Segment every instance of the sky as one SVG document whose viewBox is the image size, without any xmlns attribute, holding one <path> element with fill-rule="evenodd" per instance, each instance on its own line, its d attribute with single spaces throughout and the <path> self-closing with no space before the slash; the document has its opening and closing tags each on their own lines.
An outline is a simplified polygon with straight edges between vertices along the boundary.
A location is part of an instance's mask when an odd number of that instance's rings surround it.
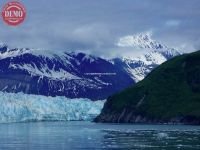
<svg viewBox="0 0 200 150">
<path fill-rule="evenodd" d="M 177 48 L 184 52 L 190 52 L 200 49 L 200 0 L 57 0 L 59 1 L 51 0 L 20 0 L 25 5 L 27 12 L 27 16 L 25 20 L 21 25 L 14 27 L 6 25 L 0 18 L 0 41 L 8 45 L 12 48 L 19 47 L 48 49 L 56 51 L 82 51 L 100 56 L 111 57 L 117 56 L 123 53 L 125 50 L 116 46 L 116 42 L 122 37 L 143 32 L 151 32 L 154 39 L 162 42 L 171 47 Z M 139 50 L 135 49 L 127 48 L 133 55 L 139 53 Z M 6 0 L 1 0 L 0 5 L 1 9 L 6 2 Z"/>
</svg>

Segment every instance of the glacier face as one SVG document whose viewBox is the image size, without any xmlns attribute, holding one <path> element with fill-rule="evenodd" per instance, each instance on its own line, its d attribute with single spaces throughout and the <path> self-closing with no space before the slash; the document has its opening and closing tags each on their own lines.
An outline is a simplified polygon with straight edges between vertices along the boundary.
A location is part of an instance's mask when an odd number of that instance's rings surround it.
<svg viewBox="0 0 200 150">
<path fill-rule="evenodd" d="M 50 97 L 35 95 L 31 95 L 20 93 L 14 94 L 16 93 L 8 93 L 0 92 L 0 123 L 16 122 L 37 121 L 77 121 L 81 120 L 85 121 L 89 121 L 91 120 L 98 115 L 103 107 L 105 101 L 92 101 L 88 99 L 70 99 L 63 97 Z"/>
</svg>

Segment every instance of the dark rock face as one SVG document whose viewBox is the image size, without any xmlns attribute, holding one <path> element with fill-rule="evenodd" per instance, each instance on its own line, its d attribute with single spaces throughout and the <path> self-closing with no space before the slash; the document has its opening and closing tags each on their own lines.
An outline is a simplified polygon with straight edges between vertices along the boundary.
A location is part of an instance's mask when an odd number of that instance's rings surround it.
<svg viewBox="0 0 200 150">
<path fill-rule="evenodd" d="M 131 123 L 152 123 L 189 124 L 193 124 L 200 125 L 200 93 L 199 89 L 200 69 L 200 51 L 194 53 L 182 55 L 175 58 L 166 62 L 151 72 L 145 79 L 133 86 L 127 89 L 108 98 L 101 113 L 94 121 L 96 122 Z"/>
</svg>

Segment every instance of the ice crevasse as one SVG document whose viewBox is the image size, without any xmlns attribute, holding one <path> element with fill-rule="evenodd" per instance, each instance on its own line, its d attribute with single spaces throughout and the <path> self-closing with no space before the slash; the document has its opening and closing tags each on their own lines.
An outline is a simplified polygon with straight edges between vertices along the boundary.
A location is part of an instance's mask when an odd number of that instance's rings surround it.
<svg viewBox="0 0 200 150">
<path fill-rule="evenodd" d="M 78 121 L 82 120 L 85 121 L 89 121 L 91 120 L 99 114 L 100 114 L 101 110 L 102 109 L 105 102 L 105 100 L 92 101 L 88 99 L 83 98 L 75 99 L 71 99 L 64 97 L 49 97 L 37 95 L 32 95 L 20 93 L 8 93 L 0 92 L 0 123 L 15 122 L 38 121 Z"/>
</svg>

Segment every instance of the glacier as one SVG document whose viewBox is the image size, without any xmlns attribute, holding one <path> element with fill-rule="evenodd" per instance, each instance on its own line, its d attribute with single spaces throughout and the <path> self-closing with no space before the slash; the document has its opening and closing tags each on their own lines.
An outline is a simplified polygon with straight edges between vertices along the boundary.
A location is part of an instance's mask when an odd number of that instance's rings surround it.
<svg viewBox="0 0 200 150">
<path fill-rule="evenodd" d="M 92 101 L 88 99 L 83 98 L 75 99 L 71 99 L 64 97 L 50 97 L 38 95 L 32 95 L 20 93 L 10 93 L 0 92 L 0 123 L 20 122 L 37 121 L 90 121 L 94 119 L 101 111 L 105 102 L 105 100 Z"/>
</svg>

